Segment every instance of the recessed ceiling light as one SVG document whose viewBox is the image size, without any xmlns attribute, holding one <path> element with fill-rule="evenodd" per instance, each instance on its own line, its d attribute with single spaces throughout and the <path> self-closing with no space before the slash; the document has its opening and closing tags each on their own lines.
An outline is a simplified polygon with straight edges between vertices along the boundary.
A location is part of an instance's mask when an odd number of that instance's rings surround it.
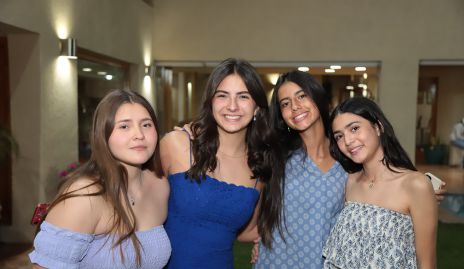
<svg viewBox="0 0 464 269">
<path fill-rule="evenodd" d="M 336 69 L 341 69 L 341 66 L 339 65 L 332 65 L 331 64 L 330 69 L 338 70 Z"/>
<path fill-rule="evenodd" d="M 112 80 L 113 76 L 111 75 L 106 75 L 105 78 L 107 80 Z"/>
<path fill-rule="evenodd" d="M 347 88 L 345 89 L 350 90 L 354 90 L 354 87 L 350 85 L 349 85 L 345 87 Z"/>
<path fill-rule="evenodd" d="M 83 68 L 82 71 L 86 72 L 90 72 L 93 70 L 90 68 Z"/>
<path fill-rule="evenodd" d="M 333 69 L 329 68 L 324 70 L 326 71 L 324 72 L 329 73 L 333 73 L 336 71 Z"/>
<path fill-rule="evenodd" d="M 366 71 L 366 67 L 362 66 L 357 66 L 356 68 L 355 66 L 355 71 Z"/>
<path fill-rule="evenodd" d="M 367 79 L 368 78 L 368 74 L 366 73 L 364 73 L 363 76 L 364 79 Z"/>
<path fill-rule="evenodd" d="M 108 73 L 104 71 L 100 71 L 96 73 L 99 75 L 105 75 Z"/>
<path fill-rule="evenodd" d="M 304 72 L 308 72 L 309 71 L 309 67 L 305 66 L 300 66 L 302 67 L 298 67 L 298 70 Z"/>
</svg>

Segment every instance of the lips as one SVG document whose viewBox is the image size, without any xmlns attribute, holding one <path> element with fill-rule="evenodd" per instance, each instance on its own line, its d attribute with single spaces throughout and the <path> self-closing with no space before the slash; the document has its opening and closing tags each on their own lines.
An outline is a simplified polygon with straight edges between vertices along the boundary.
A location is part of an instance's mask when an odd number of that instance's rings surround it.
<svg viewBox="0 0 464 269">
<path fill-rule="evenodd" d="M 362 147 L 360 146 L 356 146 L 358 147 L 352 147 L 348 149 L 348 151 L 351 155 L 355 155 L 360 151 Z"/>
<path fill-rule="evenodd" d="M 141 145 L 139 146 L 137 146 L 131 147 L 132 150 L 141 151 L 147 150 L 145 149 L 148 147 Z"/>
<path fill-rule="evenodd" d="M 234 121 L 238 121 L 241 117 L 242 116 L 236 115 L 224 115 L 224 116 L 227 120 Z"/>
<path fill-rule="evenodd" d="M 295 122 L 299 122 L 303 120 L 308 114 L 308 112 L 303 112 L 305 113 L 302 113 L 294 117 L 293 116 L 293 121 Z"/>
</svg>

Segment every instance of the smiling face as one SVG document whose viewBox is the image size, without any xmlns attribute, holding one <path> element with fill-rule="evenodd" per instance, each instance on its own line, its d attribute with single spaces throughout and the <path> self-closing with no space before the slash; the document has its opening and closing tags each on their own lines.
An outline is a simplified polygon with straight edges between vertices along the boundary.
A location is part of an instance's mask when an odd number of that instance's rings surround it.
<svg viewBox="0 0 464 269">
<path fill-rule="evenodd" d="M 321 120 L 319 111 L 313 100 L 295 83 L 287 81 L 278 89 L 278 99 L 281 113 L 283 119 L 288 126 L 293 129 L 302 132 L 313 126 L 316 122 Z"/>
<path fill-rule="evenodd" d="M 378 161 L 383 159 L 383 149 L 380 142 L 380 136 L 381 132 L 378 125 L 374 125 L 369 121 L 362 117 L 351 113 L 343 113 L 336 115 L 332 123 L 333 135 L 338 147 L 342 153 L 356 163 L 363 164 L 373 160 Z"/>
<path fill-rule="evenodd" d="M 109 138 L 108 143 L 110 151 L 114 157 L 124 165 L 136 166 L 140 166 L 146 162 L 153 155 L 157 142 L 157 134 L 154 123 L 147 110 L 141 105 L 137 103 L 125 103 L 120 106 L 115 115 L 113 130 Z"/>
<path fill-rule="evenodd" d="M 240 76 L 236 74 L 231 74 L 224 78 L 215 91 L 212 101 L 212 107 L 213 115 L 219 130 L 228 133 L 245 132 L 247 127 L 257 110 L 256 104 L 249 92 L 245 84 Z"/>
</svg>

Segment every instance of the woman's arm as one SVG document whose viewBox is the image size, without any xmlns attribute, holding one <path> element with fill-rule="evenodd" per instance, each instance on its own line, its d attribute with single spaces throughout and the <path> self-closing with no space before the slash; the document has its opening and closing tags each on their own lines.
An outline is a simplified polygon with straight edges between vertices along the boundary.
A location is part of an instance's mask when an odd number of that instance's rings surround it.
<svg viewBox="0 0 464 269">
<path fill-rule="evenodd" d="M 182 131 L 172 131 L 163 137 L 160 142 L 160 155 L 162 167 L 165 175 L 167 175 L 182 171 L 187 171 L 190 167 L 190 141 L 186 132 Z"/>
<path fill-rule="evenodd" d="M 237 239 L 238 241 L 243 242 L 252 242 L 259 238 L 259 235 L 257 227 L 257 221 L 261 203 L 261 195 L 260 198 L 255 207 L 254 212 L 250 220 L 243 230 L 238 234 Z"/>
<path fill-rule="evenodd" d="M 410 180 L 408 180 L 408 186 L 407 188 L 410 199 L 410 213 L 413 223 L 415 235 L 415 242 L 418 265 L 420 269 L 432 269 L 436 268 L 436 244 L 437 224 L 438 212 L 437 203 L 432 186 L 428 179 L 424 175 L 417 173 L 413 173 Z"/>
</svg>

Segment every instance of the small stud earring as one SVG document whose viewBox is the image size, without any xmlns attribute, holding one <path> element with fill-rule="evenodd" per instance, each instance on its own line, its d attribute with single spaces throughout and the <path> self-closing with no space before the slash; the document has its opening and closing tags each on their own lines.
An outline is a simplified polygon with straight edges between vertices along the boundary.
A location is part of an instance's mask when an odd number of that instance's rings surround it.
<svg viewBox="0 0 464 269">
<path fill-rule="evenodd" d="M 287 125 L 287 129 L 289 133 L 290 131 L 290 129 Z"/>
<path fill-rule="evenodd" d="M 256 122 L 256 115 L 253 116 L 253 121 Z"/>
</svg>

